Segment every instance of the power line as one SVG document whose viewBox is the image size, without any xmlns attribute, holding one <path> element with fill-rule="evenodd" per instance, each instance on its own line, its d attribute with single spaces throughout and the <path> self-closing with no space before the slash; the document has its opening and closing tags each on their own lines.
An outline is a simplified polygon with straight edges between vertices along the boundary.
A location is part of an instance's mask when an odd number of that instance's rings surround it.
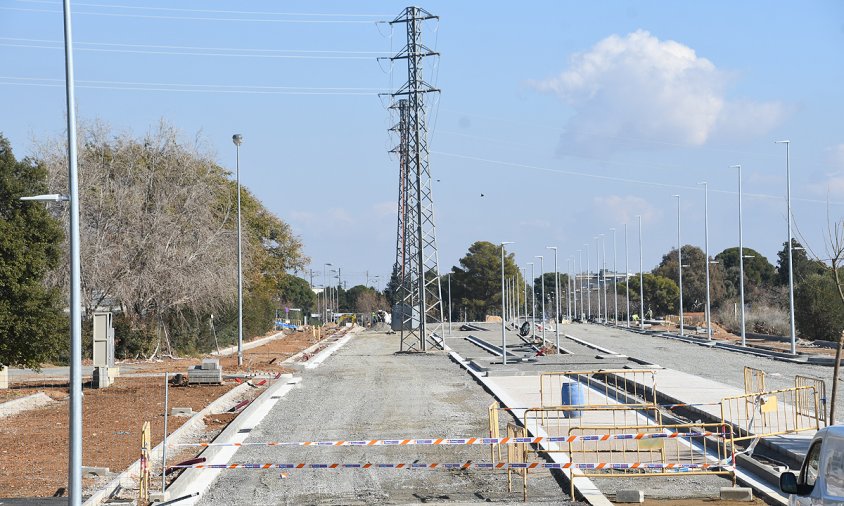
<svg viewBox="0 0 844 506">
<path fill-rule="evenodd" d="M 259 18 L 236 18 L 185 16 L 174 16 L 143 14 L 98 12 L 92 11 L 82 11 L 76 10 L 73 15 L 88 15 L 110 17 L 153 19 L 198 21 L 252 22 L 273 23 L 308 24 L 374 24 L 379 21 L 352 20 L 342 19 L 325 20 L 323 19 L 281 19 Z M 6 10 L 24 12 L 32 12 L 56 14 L 57 15 L 61 14 L 60 10 L 26 8 L 1 6 L 0 10 Z"/>
<path fill-rule="evenodd" d="M 282 49 L 250 48 L 236 48 L 168 45 L 138 44 L 98 42 L 80 42 L 74 41 L 74 46 L 99 46 L 160 49 L 196 50 L 217 51 L 234 51 L 257 52 L 280 53 L 323 54 L 349 54 L 372 55 L 385 55 L 390 53 L 386 51 L 329 50 Z M 19 42 L 25 42 L 46 43 L 63 45 L 64 41 L 60 40 L 7 37 L 0 37 L 0 40 Z"/>
<path fill-rule="evenodd" d="M 618 182 L 676 189 L 703 191 L 699 187 L 633 179 L 614 176 L 610 176 L 573 171 L 505 161 L 438 151 L 431 151 L 432 154 L 505 166 L 528 169 L 559 174 Z M 779 200 L 785 198 L 780 195 L 742 192 L 742 195 L 754 198 Z M 815 199 L 801 198 L 792 198 L 795 200 L 812 203 L 839 205 L 844 205 L 844 202 L 835 202 Z M 710 192 L 731 195 L 737 195 L 736 191 L 710 189 Z"/>
<path fill-rule="evenodd" d="M 251 57 L 256 58 L 299 59 L 334 60 L 363 60 L 372 61 L 372 56 L 325 55 L 306 55 L 284 54 L 260 54 L 238 53 L 225 53 L 174 51 L 164 51 L 132 49 L 116 49 L 85 47 L 79 47 L 75 49 L 81 51 L 111 53 L 145 54 L 162 55 L 199 56 Z M 63 46 L 51 46 L 30 44 L 8 43 L 0 43 L 1 47 L 16 47 L 38 49 L 63 49 Z"/>
<path fill-rule="evenodd" d="M 75 6 L 114 8 L 144 10 L 152 10 L 176 12 L 192 12 L 211 13 L 234 14 L 261 15 L 298 16 L 315 17 L 325 17 L 329 16 L 342 17 L 371 17 L 379 19 L 390 16 L 385 14 L 334 13 L 302 13 L 280 12 L 256 11 L 217 10 L 207 9 L 190 9 L 184 8 L 162 7 L 128 5 L 106 4 L 86 3 L 74 2 Z M 33 3 L 40 4 L 59 5 L 60 2 L 56 2 L 47 0 L 15 0 L 20 3 Z"/>
<path fill-rule="evenodd" d="M 375 96 L 382 90 L 375 88 L 330 88 L 308 87 L 280 87 L 266 86 L 195 84 L 165 83 L 124 82 L 116 81 L 90 81 L 78 80 L 77 84 L 79 88 L 127 91 L 156 91 L 179 92 L 212 93 L 243 94 L 311 95 Z M 32 86 L 45 87 L 64 87 L 64 79 L 0 76 L 0 85 Z"/>
</svg>

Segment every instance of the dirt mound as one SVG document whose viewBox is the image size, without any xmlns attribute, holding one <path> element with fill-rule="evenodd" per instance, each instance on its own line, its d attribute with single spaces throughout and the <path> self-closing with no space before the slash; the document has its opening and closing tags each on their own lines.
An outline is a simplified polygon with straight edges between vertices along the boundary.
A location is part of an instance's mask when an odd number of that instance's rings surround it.
<svg viewBox="0 0 844 506">
<path fill-rule="evenodd" d="M 376 322 L 366 330 L 372 332 L 391 332 L 392 330 L 390 324 L 383 322 Z"/>
</svg>

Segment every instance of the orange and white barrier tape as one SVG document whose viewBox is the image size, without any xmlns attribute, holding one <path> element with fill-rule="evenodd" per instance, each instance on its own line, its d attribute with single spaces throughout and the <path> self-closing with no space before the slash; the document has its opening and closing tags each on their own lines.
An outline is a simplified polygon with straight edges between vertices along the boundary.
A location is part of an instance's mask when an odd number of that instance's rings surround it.
<svg viewBox="0 0 844 506">
<path fill-rule="evenodd" d="M 417 462 L 409 463 L 261 463 L 253 464 L 245 463 L 223 464 L 198 464 L 171 466 L 175 468 L 206 469 L 356 469 L 476 469 L 486 470 L 509 469 L 590 469 L 625 470 L 634 469 L 684 472 L 694 470 L 707 470 L 730 469 L 722 464 L 694 463 L 608 463 L 604 462 L 592 463 L 552 463 L 544 462 L 516 463 L 500 462 L 488 463 L 467 461 L 460 463 L 421 463 Z"/>
<path fill-rule="evenodd" d="M 639 440 L 648 439 L 662 439 L 712 437 L 721 437 L 729 435 L 727 432 L 690 432 L 618 434 L 577 435 L 545 437 L 481 437 L 459 438 L 397 439 L 344 440 L 326 441 L 263 442 L 221 443 L 204 442 L 200 443 L 181 443 L 174 446 L 198 446 L 202 447 L 217 446 L 365 446 L 441 445 L 479 445 L 502 444 L 537 444 L 545 442 L 554 443 L 570 443 L 582 441 Z"/>
</svg>

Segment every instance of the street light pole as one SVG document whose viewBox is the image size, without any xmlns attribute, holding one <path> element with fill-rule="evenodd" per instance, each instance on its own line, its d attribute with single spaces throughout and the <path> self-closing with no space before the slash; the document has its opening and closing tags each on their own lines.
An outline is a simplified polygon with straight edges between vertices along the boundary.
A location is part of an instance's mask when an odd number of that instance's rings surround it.
<svg viewBox="0 0 844 506">
<path fill-rule="evenodd" d="M 706 181 L 698 183 L 704 185 L 705 195 L 705 246 L 706 268 L 705 272 L 706 278 L 706 315 L 707 339 L 712 340 L 711 313 L 710 288 L 710 271 L 709 248 L 708 206 L 708 184 Z"/>
<path fill-rule="evenodd" d="M 546 318 L 545 305 L 544 282 L 544 256 L 534 256 L 540 260 L 540 277 L 541 299 L 541 314 L 542 332 L 542 336 L 543 346 L 545 346 L 546 340 L 546 331 L 545 326 Z"/>
<path fill-rule="evenodd" d="M 794 299 L 793 265 L 792 250 L 792 223 L 791 200 L 790 156 L 790 140 L 775 141 L 775 143 L 786 144 L 787 192 L 787 223 L 788 229 L 787 240 L 789 276 L 789 287 L 790 331 L 791 342 L 790 349 L 791 354 L 797 354 L 796 345 L 795 310 Z"/>
<path fill-rule="evenodd" d="M 639 224 L 639 238 L 640 260 L 640 269 L 639 273 L 640 281 L 640 329 L 644 331 L 644 306 L 643 283 L 643 250 L 642 227 L 642 215 L 637 215 L 638 220 Z"/>
<path fill-rule="evenodd" d="M 680 195 L 673 195 L 677 200 L 677 229 L 678 251 L 678 268 L 679 290 L 679 319 L 680 335 L 684 337 L 684 325 L 683 302 L 682 261 L 681 221 L 681 199 Z"/>
<path fill-rule="evenodd" d="M 627 223 L 624 223 L 624 233 L 625 255 L 625 280 L 626 302 L 626 318 L 627 328 L 630 329 L 630 308 L 629 285 L 629 263 L 628 246 Z"/>
<path fill-rule="evenodd" d="M 450 281 L 451 277 L 451 271 L 448 274 L 448 306 L 449 310 L 448 315 L 448 324 L 449 336 L 452 336 L 452 308 L 451 289 L 451 285 Z"/>
<path fill-rule="evenodd" d="M 502 354 L 503 364 L 507 365 L 506 344 L 505 303 L 505 246 L 513 243 L 508 241 L 500 242 L 501 254 L 501 284 L 502 306 L 502 322 L 501 326 L 502 348 Z"/>
<path fill-rule="evenodd" d="M 536 309 L 535 298 L 535 280 L 534 263 L 532 262 L 527 263 L 531 268 L 531 294 L 532 292 L 531 317 L 532 323 L 530 335 L 532 341 L 534 335 L 536 322 L 535 313 Z"/>
<path fill-rule="evenodd" d="M 607 267 L 606 250 L 605 246 L 606 238 L 605 234 L 600 234 L 601 248 L 601 278 L 603 282 L 604 310 L 604 324 L 608 324 L 608 298 L 607 275 Z"/>
<path fill-rule="evenodd" d="M 324 303 L 323 314 L 323 325 L 327 324 L 328 316 L 328 306 L 329 302 L 328 295 L 328 286 L 329 288 L 328 280 L 326 272 L 326 267 L 333 265 L 330 263 L 324 263 L 323 272 L 323 299 Z"/>
<path fill-rule="evenodd" d="M 587 278 L 586 282 L 587 288 L 587 321 L 591 320 L 592 316 L 591 311 L 591 276 L 589 260 L 589 254 L 588 243 L 584 244 L 586 260 L 586 274 Z"/>
<path fill-rule="evenodd" d="M 524 308 L 524 317 L 526 323 L 528 319 L 527 292 L 528 281 L 527 283 L 526 267 L 522 269 L 523 274 L 524 288 L 523 286 Z"/>
<path fill-rule="evenodd" d="M 740 320 L 741 330 L 741 345 L 746 347 L 745 318 L 744 276 L 743 232 L 742 203 L 742 187 L 741 164 L 729 167 L 738 169 L 738 184 L 739 206 L 739 255 L 740 277 L 740 296 L 741 316 Z"/>
<path fill-rule="evenodd" d="M 617 261 L 616 238 L 616 228 L 611 228 L 613 240 L 613 252 L 614 262 L 613 267 L 614 273 L 613 277 L 614 307 L 614 325 L 618 327 L 617 300 L 618 295 L 617 290 Z"/>
<path fill-rule="evenodd" d="M 550 246 L 545 248 L 554 250 L 555 289 L 555 337 L 556 341 L 555 343 L 557 352 L 559 352 L 560 342 L 559 325 L 560 327 L 560 302 L 559 291 L 560 287 L 559 282 L 559 276 L 557 262 L 557 246 Z"/>
<path fill-rule="evenodd" d="M 583 250 L 577 250 L 579 258 L 580 285 L 580 291 L 579 289 L 580 297 L 580 313 L 584 313 L 585 309 L 584 301 L 583 282 Z M 578 318 L 581 318 L 581 314 L 578 314 Z"/>
<path fill-rule="evenodd" d="M 82 408 L 81 297 L 80 217 L 78 182 L 76 112 L 70 0 L 63 0 L 63 13 L 65 52 L 68 154 L 69 226 L 70 272 L 69 314 L 70 318 L 70 348 L 69 373 L 70 379 L 68 487 L 69 505 L 78 506 L 82 501 Z"/>
<path fill-rule="evenodd" d="M 232 140 L 236 147 L 236 170 L 237 192 L 237 261 L 238 279 L 237 283 L 238 297 L 238 351 L 237 362 L 240 367 L 243 362 L 243 351 L 242 347 L 243 333 L 243 305 L 242 282 L 242 241 L 241 218 L 241 191 L 239 173 L 239 148 L 242 142 L 242 134 L 233 134 Z"/>
</svg>

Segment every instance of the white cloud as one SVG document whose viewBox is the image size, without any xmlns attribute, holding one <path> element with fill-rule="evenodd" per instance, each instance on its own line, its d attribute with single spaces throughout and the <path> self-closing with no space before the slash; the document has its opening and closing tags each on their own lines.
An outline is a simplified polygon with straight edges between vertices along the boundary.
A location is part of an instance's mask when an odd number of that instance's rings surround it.
<svg viewBox="0 0 844 506">
<path fill-rule="evenodd" d="M 609 195 L 611 196 L 600 196 L 593 199 L 594 206 L 593 207 L 604 221 L 615 224 L 622 223 L 627 223 L 632 227 L 637 220 L 636 216 L 641 215 L 644 223 L 652 222 L 657 218 L 659 213 L 657 209 L 645 199 L 633 196 Z"/>
<path fill-rule="evenodd" d="M 563 148 L 607 146 L 608 137 L 630 147 L 646 140 L 689 146 L 703 145 L 721 128 L 744 133 L 759 133 L 767 131 L 781 119 L 784 109 L 779 103 L 757 103 L 749 101 L 729 101 L 725 95 L 729 77 L 707 59 L 697 55 L 693 49 L 675 41 L 661 41 L 646 31 L 639 30 L 626 36 L 613 35 L 599 42 L 589 50 L 572 56 L 569 67 L 556 77 L 530 83 L 538 90 L 555 93 L 574 109 L 574 113 L 563 136 Z M 610 142 L 618 147 L 618 142 Z"/>
</svg>

